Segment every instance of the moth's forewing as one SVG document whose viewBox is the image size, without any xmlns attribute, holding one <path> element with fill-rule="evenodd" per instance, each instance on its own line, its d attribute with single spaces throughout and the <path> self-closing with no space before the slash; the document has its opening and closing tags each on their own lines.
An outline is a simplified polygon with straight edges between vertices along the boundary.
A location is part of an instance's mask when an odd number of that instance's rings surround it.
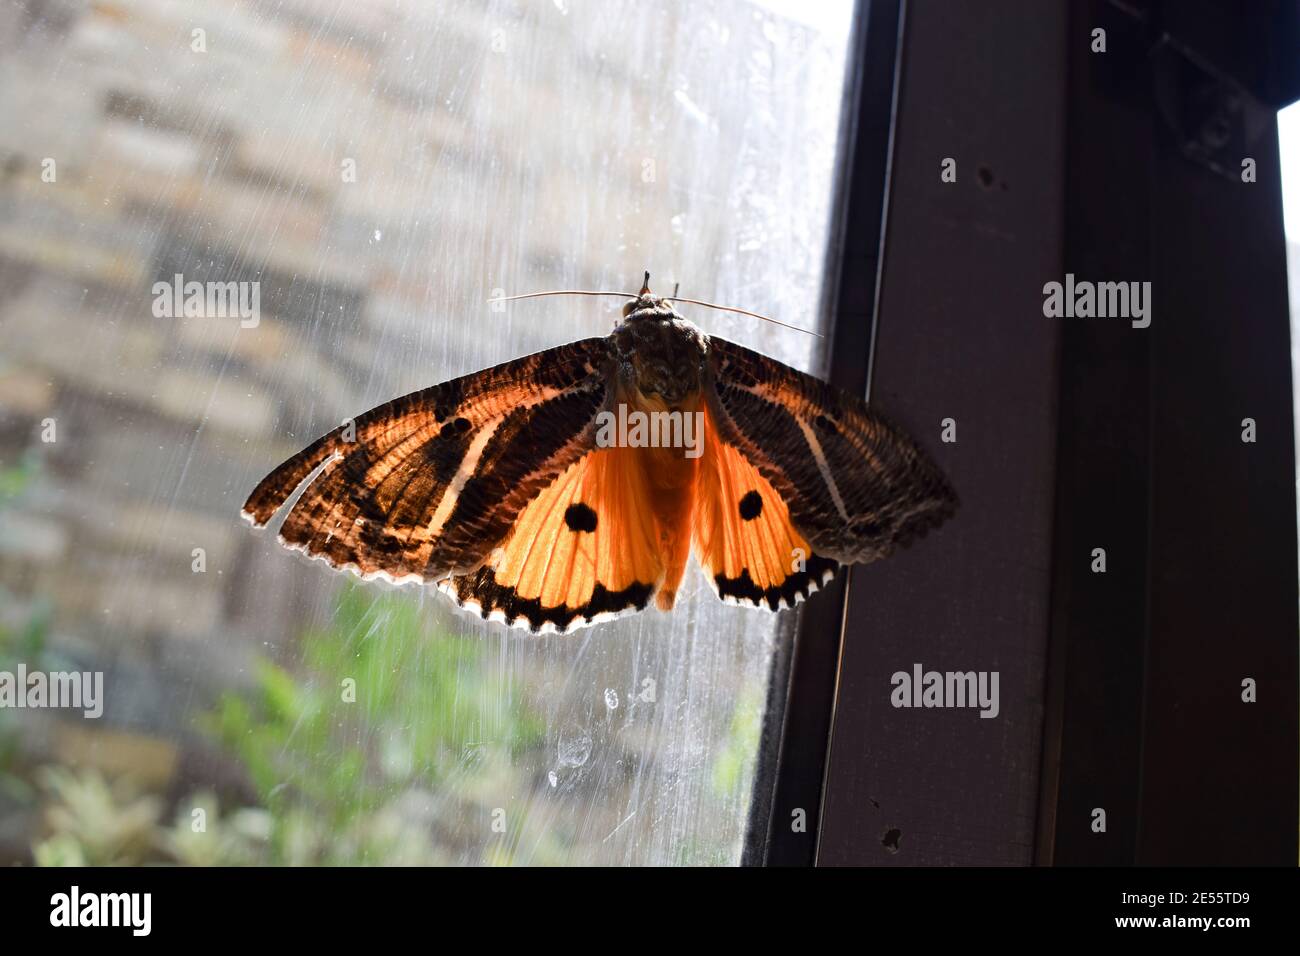
<svg viewBox="0 0 1300 956">
<path fill-rule="evenodd" d="M 506 536 L 522 508 L 593 445 L 595 415 L 604 405 L 610 372 L 607 339 L 594 338 L 548 350 L 416 392 L 380 406 L 337 428 L 279 466 L 256 487 L 243 508 L 246 517 L 256 525 L 265 525 L 314 470 L 320 468 L 292 508 L 279 533 L 283 542 L 337 568 L 396 581 L 438 581 L 449 573 L 473 570 Z"/>
<path fill-rule="evenodd" d="M 844 563 L 863 563 L 884 557 L 953 516 L 958 498 L 943 473 L 912 439 L 866 405 L 865 401 L 774 360 L 724 340 L 710 338 L 710 386 L 705 393 L 721 440 L 735 448 L 759 471 L 786 503 L 793 526 L 808 541 L 814 553 Z"/>
</svg>

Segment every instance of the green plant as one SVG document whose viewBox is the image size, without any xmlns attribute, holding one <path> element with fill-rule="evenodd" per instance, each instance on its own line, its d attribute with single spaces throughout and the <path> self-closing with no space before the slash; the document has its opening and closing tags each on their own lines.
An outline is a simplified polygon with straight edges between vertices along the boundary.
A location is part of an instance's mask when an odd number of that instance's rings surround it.
<svg viewBox="0 0 1300 956">
<path fill-rule="evenodd" d="M 40 774 L 43 788 L 51 798 L 45 814 L 52 836 L 34 846 L 33 856 L 39 866 L 105 866 L 138 864 L 152 857 L 156 847 L 156 830 L 162 807 L 162 801 L 154 796 L 140 794 L 125 780 L 109 782 L 95 771 L 77 771 L 60 767 L 47 767 Z"/>
<path fill-rule="evenodd" d="M 30 484 L 40 470 L 40 460 L 32 448 L 23 452 L 16 463 L 9 465 L 0 463 L 0 504 L 6 503 L 18 497 Z"/>
<path fill-rule="evenodd" d="M 424 633 L 417 605 L 401 595 L 373 596 L 350 586 L 342 591 L 331 625 L 304 633 L 304 664 L 309 676 L 299 677 L 266 659 L 257 660 L 253 694 L 225 693 L 207 723 L 219 740 L 239 757 L 271 818 L 269 852 L 277 862 L 365 862 L 411 852 L 409 826 L 395 809 L 399 797 L 411 789 L 430 790 L 456 769 L 458 790 L 472 798 L 473 783 L 464 779 L 467 748 L 474 751 L 473 773 L 489 777 L 508 768 L 512 756 L 540 741 L 543 725 L 513 686 L 482 670 L 482 644 L 474 639 Z"/>
<path fill-rule="evenodd" d="M 13 628 L 0 625 L 0 671 L 15 673 L 20 663 L 29 670 L 48 671 L 70 669 L 70 664 L 60 655 L 48 648 L 50 613 L 48 605 L 38 604 L 21 627 Z M 6 797 L 21 804 L 30 803 L 35 797 L 35 790 L 21 771 L 21 712 L 0 707 L 0 797 Z"/>
<path fill-rule="evenodd" d="M 530 752 L 543 744 L 543 721 L 476 639 L 427 633 L 416 603 L 403 594 L 374 595 L 360 587 L 342 591 L 327 625 L 303 632 L 301 665 L 292 672 L 261 656 L 255 660 L 251 688 L 223 693 L 201 722 L 241 763 L 257 797 L 254 806 L 222 806 L 215 794 L 203 790 L 176 802 L 167 821 L 162 798 L 137 793 L 126 781 L 107 781 L 95 772 L 50 768 L 39 773 L 48 835 L 32 849 L 40 865 L 178 863 L 186 865 L 427 864 L 473 861 L 494 865 L 556 864 L 591 859 L 602 847 L 556 822 L 548 803 L 554 792 L 534 778 L 539 761 Z M 746 686 L 737 694 L 727 735 L 710 764 L 709 799 L 727 807 L 745 792 L 761 726 L 762 686 Z M 702 832 L 686 836 L 672 854 L 683 865 L 721 864 L 732 861 L 735 846 Z M 31 633 L 9 639 L 24 657 L 41 649 L 44 630 L 36 623 Z"/>
</svg>

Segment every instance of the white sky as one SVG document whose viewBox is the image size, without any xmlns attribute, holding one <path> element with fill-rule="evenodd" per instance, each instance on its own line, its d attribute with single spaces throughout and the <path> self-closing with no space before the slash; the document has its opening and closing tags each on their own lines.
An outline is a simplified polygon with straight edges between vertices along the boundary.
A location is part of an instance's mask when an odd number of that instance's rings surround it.
<svg viewBox="0 0 1300 956">
<path fill-rule="evenodd" d="M 1300 243 L 1300 102 L 1279 112 L 1278 117 L 1285 230 L 1287 239 Z"/>
<path fill-rule="evenodd" d="M 1279 145 L 1283 202 L 1284 228 L 1288 243 L 1288 258 L 1294 256 L 1295 244 L 1300 243 L 1300 102 L 1278 112 Z M 1294 278 L 1300 270 L 1300 266 L 1292 259 L 1287 269 L 1293 285 L 1289 293 L 1291 304 L 1291 333 L 1293 390 L 1296 436 L 1296 445 L 1300 448 L 1300 304 L 1300 295 L 1294 285 Z M 1297 497 L 1300 502 L 1300 459 L 1297 463 Z"/>
</svg>

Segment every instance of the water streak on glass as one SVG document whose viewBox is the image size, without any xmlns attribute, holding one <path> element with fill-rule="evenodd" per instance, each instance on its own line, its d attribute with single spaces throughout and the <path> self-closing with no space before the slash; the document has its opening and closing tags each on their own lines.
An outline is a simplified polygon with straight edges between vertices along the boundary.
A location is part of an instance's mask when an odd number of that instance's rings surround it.
<svg viewBox="0 0 1300 956">
<path fill-rule="evenodd" d="M 647 613 L 566 636 L 531 637 L 469 619 L 431 592 L 361 584 L 288 552 L 237 517 L 244 496 L 272 466 L 342 420 L 402 393 L 613 327 L 617 300 L 551 298 L 489 306 L 490 296 L 559 288 L 634 289 L 647 268 L 655 290 L 732 305 L 816 328 L 850 5 L 726 0 L 509 2 L 340 0 L 7 0 L 0 4 L 0 668 L 104 671 L 104 716 L 87 720 L 67 711 L 0 711 L 0 862 L 187 863 L 728 864 L 739 860 L 773 648 L 791 637 L 793 616 L 723 606 L 693 568 L 673 614 Z M 259 320 L 155 315 L 155 282 L 258 282 Z M 819 368 L 821 341 L 751 319 L 682 306 L 702 328 L 804 368 Z"/>
</svg>

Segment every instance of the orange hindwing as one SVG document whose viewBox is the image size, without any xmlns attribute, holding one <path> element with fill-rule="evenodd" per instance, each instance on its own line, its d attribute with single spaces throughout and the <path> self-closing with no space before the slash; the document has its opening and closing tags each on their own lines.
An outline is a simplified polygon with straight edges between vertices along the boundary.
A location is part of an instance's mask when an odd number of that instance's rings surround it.
<svg viewBox="0 0 1300 956">
<path fill-rule="evenodd" d="M 793 606 L 829 581 L 840 566 L 837 561 L 813 554 L 809 544 L 792 523 L 788 506 L 762 474 L 735 447 L 724 444 L 710 415 L 707 427 L 694 515 L 694 539 L 696 556 L 721 599 L 733 603 L 765 607 L 773 610 Z"/>
<path fill-rule="evenodd" d="M 438 583 L 440 589 L 484 617 L 533 630 L 560 632 L 644 608 L 663 580 L 664 566 L 656 545 L 657 533 L 654 518 L 645 506 L 649 493 L 637 448 L 597 448 L 571 466 L 521 512 L 504 542 L 489 555 L 483 567 L 471 574 L 452 576 Z"/>
</svg>

